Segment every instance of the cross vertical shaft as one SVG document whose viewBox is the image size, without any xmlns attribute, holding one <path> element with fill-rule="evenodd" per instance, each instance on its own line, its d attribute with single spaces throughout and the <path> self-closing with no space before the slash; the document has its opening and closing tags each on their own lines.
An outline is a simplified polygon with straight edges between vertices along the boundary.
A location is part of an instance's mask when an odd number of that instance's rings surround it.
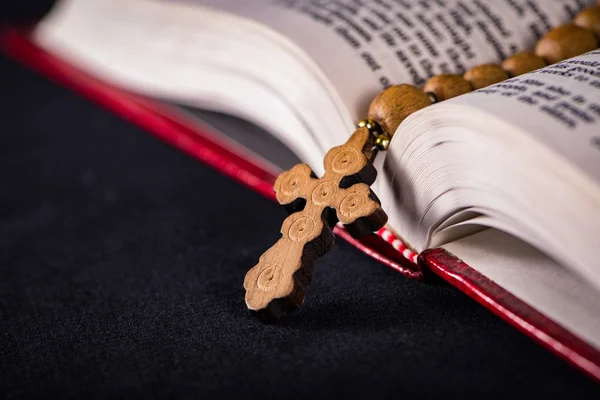
<svg viewBox="0 0 600 400">
<path fill-rule="evenodd" d="M 244 281 L 246 305 L 266 321 L 276 320 L 283 314 L 295 310 L 303 303 L 305 290 L 311 280 L 315 261 L 330 250 L 334 242 L 333 228 L 339 220 L 355 238 L 377 230 L 384 226 L 388 217 L 381 208 L 379 201 L 369 186 L 375 181 L 376 171 L 372 164 L 374 138 L 367 128 L 358 128 L 344 145 L 332 148 L 324 158 L 325 175 L 318 179 L 307 164 L 298 164 L 278 177 L 274 186 L 278 201 L 291 213 L 284 221 L 281 229 L 282 237 L 260 257 L 259 262 L 247 274 Z"/>
</svg>

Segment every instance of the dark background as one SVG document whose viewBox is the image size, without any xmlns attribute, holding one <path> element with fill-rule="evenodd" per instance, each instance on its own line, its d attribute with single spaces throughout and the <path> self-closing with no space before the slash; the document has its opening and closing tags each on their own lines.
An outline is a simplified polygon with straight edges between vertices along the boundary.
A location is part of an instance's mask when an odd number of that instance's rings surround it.
<svg viewBox="0 0 600 400">
<path fill-rule="evenodd" d="M 545 397 L 598 398 L 598 386 L 452 287 L 411 282 L 341 241 L 318 265 L 304 308 L 274 327 L 257 322 L 244 310 L 242 281 L 246 271 L 276 239 L 285 214 L 281 208 L 71 92 L 0 56 L 0 392 L 5 397 L 138 397 L 228 395 L 239 397 L 275 396 L 293 398 L 351 395 L 372 398 L 417 396 L 505 398 L 520 395 Z M 1 16 L 12 19 L 39 15 L 50 2 L 0 3 Z"/>
</svg>

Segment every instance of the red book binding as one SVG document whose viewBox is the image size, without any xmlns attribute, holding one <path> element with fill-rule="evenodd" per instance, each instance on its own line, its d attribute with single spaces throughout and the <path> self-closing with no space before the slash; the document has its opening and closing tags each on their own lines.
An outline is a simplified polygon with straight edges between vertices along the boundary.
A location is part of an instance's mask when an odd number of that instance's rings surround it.
<svg viewBox="0 0 600 400">
<path fill-rule="evenodd" d="M 53 80 L 79 93 L 173 146 L 191 155 L 200 161 L 270 199 L 275 200 L 272 185 L 276 177 L 261 165 L 260 160 L 230 148 L 207 128 L 199 127 L 197 122 L 170 111 L 157 101 L 124 91 L 94 78 L 36 46 L 23 31 L 5 27 L 0 33 L 0 47 L 5 54 Z M 501 318 L 595 380 L 600 381 L 600 352 L 582 340 L 443 249 L 429 249 L 420 254 L 416 263 L 405 258 L 407 249 L 390 231 L 380 232 L 380 236 L 371 235 L 358 240 L 353 238 L 342 228 L 336 226 L 335 233 L 355 246 L 363 252 L 411 279 L 424 280 L 440 278 L 456 287 Z"/>
</svg>

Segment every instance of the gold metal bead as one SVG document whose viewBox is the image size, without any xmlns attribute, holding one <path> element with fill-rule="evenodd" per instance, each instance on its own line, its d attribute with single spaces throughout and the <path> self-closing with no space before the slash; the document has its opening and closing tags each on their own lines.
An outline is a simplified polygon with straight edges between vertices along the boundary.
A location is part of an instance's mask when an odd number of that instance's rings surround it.
<svg viewBox="0 0 600 400">
<path fill-rule="evenodd" d="M 379 150 L 384 151 L 388 150 L 390 143 L 391 139 L 386 135 L 382 134 L 377 137 L 375 141 L 375 145 L 378 149 Z"/>
<path fill-rule="evenodd" d="M 360 128 L 366 127 L 371 133 L 379 133 L 381 132 L 381 128 L 377 122 L 371 119 L 364 119 L 360 121 L 359 121 L 357 125 Z"/>
</svg>

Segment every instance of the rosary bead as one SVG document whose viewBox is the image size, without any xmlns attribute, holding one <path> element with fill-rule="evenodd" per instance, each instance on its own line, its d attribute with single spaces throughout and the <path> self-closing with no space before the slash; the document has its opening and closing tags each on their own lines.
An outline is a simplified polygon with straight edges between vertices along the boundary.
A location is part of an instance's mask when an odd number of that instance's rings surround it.
<svg viewBox="0 0 600 400">
<path fill-rule="evenodd" d="M 375 142 L 375 146 L 376 146 L 378 150 L 385 151 L 389 149 L 390 142 L 390 138 L 386 135 L 380 135 L 376 138 Z"/>
<path fill-rule="evenodd" d="M 432 104 L 428 95 L 420 89 L 410 85 L 404 84 L 400 84 L 389 87 L 378 94 L 370 104 L 368 112 L 368 118 L 376 121 L 381 127 L 384 132 L 390 137 L 392 137 L 400 123 L 411 114 L 423 108 Z"/>
<path fill-rule="evenodd" d="M 437 75 L 429 79 L 424 86 L 424 91 L 433 93 L 438 101 L 443 101 L 472 91 L 471 84 L 460 75 L 448 74 L 440 74 L 442 75 Z"/>
<path fill-rule="evenodd" d="M 545 60 L 534 53 L 529 51 L 522 51 L 506 59 L 502 64 L 502 68 L 512 76 L 516 76 L 542 68 L 547 65 L 546 64 Z"/>
<path fill-rule="evenodd" d="M 507 72 L 503 70 L 501 66 L 497 64 L 485 64 L 470 69 L 463 75 L 466 80 L 470 82 L 473 89 L 475 90 L 500 82 L 509 78 L 509 76 Z"/>
<path fill-rule="evenodd" d="M 600 5 L 596 5 L 585 9 L 580 12 L 574 19 L 574 24 L 582 28 L 587 29 L 593 31 L 596 35 L 600 37 Z"/>
<path fill-rule="evenodd" d="M 364 119 L 360 121 L 359 121 L 357 125 L 360 128 L 364 127 L 365 128 L 366 128 L 372 133 L 376 134 L 381 132 L 381 128 L 377 122 L 371 119 Z"/>
<path fill-rule="evenodd" d="M 558 27 L 550 31 L 543 37 L 539 41 L 534 52 L 551 64 L 556 63 L 565 59 L 571 58 L 595 49 L 598 47 L 598 41 L 592 31 L 585 29 L 573 24 L 566 24 Z"/>
</svg>

